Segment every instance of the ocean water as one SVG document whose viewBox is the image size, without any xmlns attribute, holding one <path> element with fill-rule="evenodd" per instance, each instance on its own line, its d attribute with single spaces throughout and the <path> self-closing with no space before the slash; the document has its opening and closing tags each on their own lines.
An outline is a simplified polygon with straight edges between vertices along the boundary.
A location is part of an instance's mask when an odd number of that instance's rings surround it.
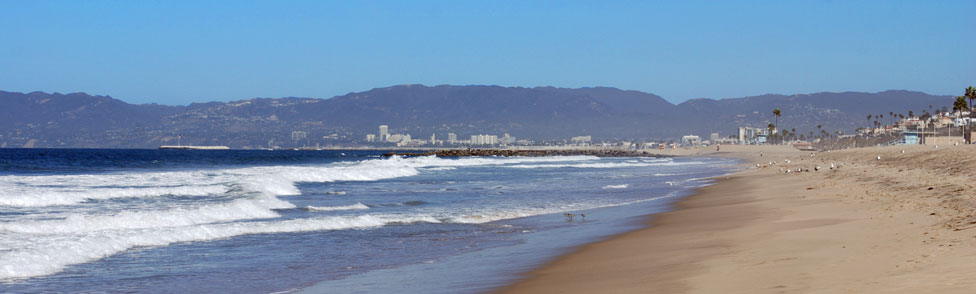
<svg viewBox="0 0 976 294">
<path fill-rule="evenodd" d="M 708 158 L 601 158 L 586 156 L 542 157 L 380 157 L 378 151 L 257 151 L 0 149 L 0 293 L 72 292 L 235 293 L 303 292 L 308 293 L 449 293 L 482 292 L 511 282 L 521 273 L 575 246 L 638 227 L 641 216 L 666 210 L 673 201 L 734 168 L 732 160 Z M 566 218 L 565 213 L 587 215 Z"/>
</svg>

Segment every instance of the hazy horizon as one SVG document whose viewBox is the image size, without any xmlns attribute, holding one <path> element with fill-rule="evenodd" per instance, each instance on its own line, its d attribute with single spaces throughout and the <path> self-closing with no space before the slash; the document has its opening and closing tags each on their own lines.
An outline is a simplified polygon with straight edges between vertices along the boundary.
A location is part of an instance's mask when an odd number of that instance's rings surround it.
<svg viewBox="0 0 976 294">
<path fill-rule="evenodd" d="M 55 1 L 49 2 L 3 2 L 7 17 L 0 20 L 5 30 L 0 42 L 10 45 L 0 48 L 0 89 L 18 92 L 81 92 L 118 97 L 127 102 L 184 105 L 194 102 L 235 100 L 256 97 L 306 97 L 325 98 L 398 84 L 453 85 L 479 84 L 528 87 L 547 86 L 571 88 L 603 86 L 653 93 L 675 104 L 691 99 L 755 96 L 768 93 L 865 92 L 904 89 L 940 95 L 959 95 L 972 82 L 976 59 L 970 52 L 976 41 L 969 37 L 971 25 L 957 13 L 975 10 L 976 2 L 958 1 L 905 3 L 822 1 L 775 3 L 746 1 L 731 3 L 560 2 L 556 3 L 527 2 L 477 3 L 427 1 L 421 2 L 166 2 Z"/>
</svg>

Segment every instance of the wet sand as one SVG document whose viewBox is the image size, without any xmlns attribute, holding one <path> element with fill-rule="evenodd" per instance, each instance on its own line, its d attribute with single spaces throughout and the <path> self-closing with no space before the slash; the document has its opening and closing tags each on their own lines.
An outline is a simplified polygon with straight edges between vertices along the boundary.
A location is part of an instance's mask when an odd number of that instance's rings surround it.
<svg viewBox="0 0 976 294">
<path fill-rule="evenodd" d="M 976 280 L 970 277 L 976 270 L 976 181 L 976 149 L 972 146 L 947 146 L 874 147 L 812 154 L 781 147 L 723 146 L 722 151 L 698 150 L 698 155 L 738 157 L 747 163 L 749 170 L 717 179 L 716 183 L 676 203 L 673 211 L 650 216 L 646 228 L 583 246 L 525 275 L 525 279 L 499 290 L 504 293 L 926 293 L 976 293 Z"/>
</svg>

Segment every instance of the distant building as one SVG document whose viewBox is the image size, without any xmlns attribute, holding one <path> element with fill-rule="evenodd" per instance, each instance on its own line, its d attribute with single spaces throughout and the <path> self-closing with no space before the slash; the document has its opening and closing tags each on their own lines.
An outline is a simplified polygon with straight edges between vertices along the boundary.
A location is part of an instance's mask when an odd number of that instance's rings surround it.
<svg viewBox="0 0 976 294">
<path fill-rule="evenodd" d="M 516 138 L 511 136 L 507 133 L 504 133 L 504 135 L 501 140 L 501 143 L 506 145 L 510 145 L 515 144 L 516 140 Z"/>
<path fill-rule="evenodd" d="M 299 145 L 299 143 L 303 143 L 306 142 L 307 134 L 307 132 L 301 131 L 293 131 L 291 134 L 291 138 L 295 145 Z"/>
<path fill-rule="evenodd" d="M 452 144 L 456 144 L 458 140 L 457 139 L 457 135 L 454 133 L 448 133 L 448 143 Z"/>
<path fill-rule="evenodd" d="M 498 142 L 498 137 L 495 135 L 487 135 L 481 134 L 483 135 L 472 135 L 471 138 L 471 145 L 496 145 Z"/>
<path fill-rule="evenodd" d="M 720 138 L 719 133 L 712 133 L 710 136 L 710 140 L 712 143 L 716 143 L 720 141 Z"/>
<path fill-rule="evenodd" d="M 387 142 L 391 142 L 395 143 L 400 142 L 403 140 L 403 136 L 400 134 L 393 134 L 387 136 Z"/>
<path fill-rule="evenodd" d="M 386 125 L 380 125 L 379 128 L 379 140 L 382 141 L 389 141 L 388 138 L 389 137 L 388 126 Z"/>
<path fill-rule="evenodd" d="M 366 141 L 369 142 L 375 142 L 376 138 L 376 135 L 374 134 L 367 134 L 366 137 Z"/>
<path fill-rule="evenodd" d="M 743 127 L 739 127 L 739 144 L 764 144 L 767 140 L 769 130 L 764 128 Z"/>
<path fill-rule="evenodd" d="M 571 142 L 575 144 L 579 144 L 583 145 L 585 144 L 589 144 L 592 140 L 591 136 L 577 136 L 571 138 Z"/>
<path fill-rule="evenodd" d="M 702 144 L 700 137 L 696 135 L 686 135 L 681 138 L 682 145 L 693 146 L 698 146 Z"/>
</svg>

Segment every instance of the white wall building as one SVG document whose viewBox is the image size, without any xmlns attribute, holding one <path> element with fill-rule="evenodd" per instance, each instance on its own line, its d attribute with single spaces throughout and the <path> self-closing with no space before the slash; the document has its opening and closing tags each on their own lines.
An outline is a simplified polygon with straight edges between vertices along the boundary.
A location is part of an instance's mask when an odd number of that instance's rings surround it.
<svg viewBox="0 0 976 294">
<path fill-rule="evenodd" d="M 701 145 L 701 140 L 699 136 L 695 135 L 686 135 L 681 138 L 682 145 L 692 146 L 696 146 Z"/>
<path fill-rule="evenodd" d="M 498 142 L 498 137 L 495 135 L 487 135 L 484 134 L 480 135 L 472 135 L 471 138 L 471 144 L 474 145 L 496 145 Z"/>
<path fill-rule="evenodd" d="M 389 141 L 388 138 L 389 137 L 388 126 L 386 125 L 380 125 L 379 128 L 379 140 L 382 141 Z"/>
</svg>

